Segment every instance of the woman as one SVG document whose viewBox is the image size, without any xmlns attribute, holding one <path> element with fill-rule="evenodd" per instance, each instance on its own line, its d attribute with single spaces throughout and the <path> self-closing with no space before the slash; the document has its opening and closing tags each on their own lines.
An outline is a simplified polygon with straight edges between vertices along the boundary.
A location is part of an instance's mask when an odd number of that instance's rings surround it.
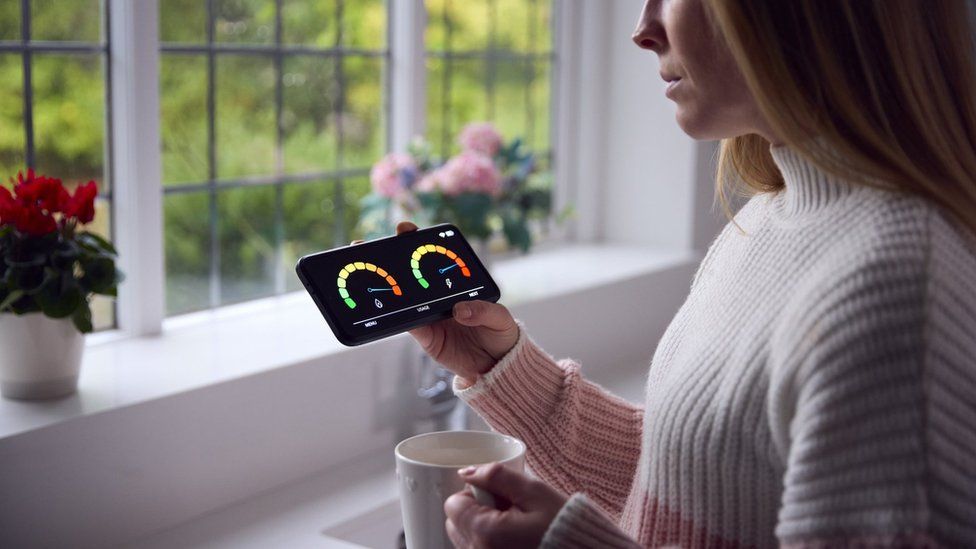
<svg viewBox="0 0 976 549">
<path fill-rule="evenodd" d="M 755 2 L 744 0 L 646 0 L 633 40 L 657 55 L 680 126 L 695 139 L 723 139 L 720 182 L 739 178 L 757 192 L 711 246 L 693 281 L 689 295 L 660 342 L 651 363 L 644 408 L 632 406 L 582 378 L 577 363 L 554 360 L 537 346 L 503 306 L 484 302 L 458 303 L 452 319 L 412 331 L 427 353 L 456 373 L 455 391 L 496 429 L 527 441 L 529 466 L 541 481 L 491 465 L 460 471 L 459 475 L 513 502 L 504 512 L 480 506 L 465 492 L 447 500 L 447 532 L 459 547 L 816 546 L 976 546 L 976 190 L 976 67 L 967 1 L 807 0 Z"/>
</svg>

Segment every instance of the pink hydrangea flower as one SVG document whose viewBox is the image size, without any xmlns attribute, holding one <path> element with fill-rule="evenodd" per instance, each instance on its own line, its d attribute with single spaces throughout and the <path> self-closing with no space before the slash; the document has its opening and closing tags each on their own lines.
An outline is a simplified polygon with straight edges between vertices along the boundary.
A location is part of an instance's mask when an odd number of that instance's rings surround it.
<svg viewBox="0 0 976 549">
<path fill-rule="evenodd" d="M 496 128 L 490 123 L 472 123 L 465 126 L 462 130 L 459 136 L 459 142 L 464 151 L 475 151 L 486 155 L 492 158 L 498 151 L 502 145 L 503 138 Z"/>
<path fill-rule="evenodd" d="M 441 192 L 450 195 L 455 195 L 465 192 L 475 192 L 496 195 L 501 191 L 502 183 L 501 174 L 490 157 L 474 151 L 465 151 L 452 158 L 443 166 L 431 174 Z"/>
<path fill-rule="evenodd" d="M 440 168 L 438 168 L 420 178 L 413 190 L 420 192 L 433 192 L 440 188 L 439 179 L 439 175 Z"/>
<path fill-rule="evenodd" d="M 415 173 L 417 169 L 416 163 L 411 155 L 403 153 L 390 153 L 374 165 L 369 173 L 373 192 L 386 197 L 393 198 L 401 194 L 405 189 L 405 183 L 408 179 L 407 173 Z"/>
</svg>

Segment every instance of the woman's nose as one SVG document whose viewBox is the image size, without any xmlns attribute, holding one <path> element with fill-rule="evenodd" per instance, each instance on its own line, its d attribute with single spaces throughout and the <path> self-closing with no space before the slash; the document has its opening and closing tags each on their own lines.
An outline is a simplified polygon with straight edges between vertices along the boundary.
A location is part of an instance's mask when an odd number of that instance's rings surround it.
<svg viewBox="0 0 976 549">
<path fill-rule="evenodd" d="M 660 0 L 646 0 L 636 28 L 632 34 L 632 40 L 640 48 L 659 52 L 664 43 L 664 30 L 659 17 Z"/>
</svg>

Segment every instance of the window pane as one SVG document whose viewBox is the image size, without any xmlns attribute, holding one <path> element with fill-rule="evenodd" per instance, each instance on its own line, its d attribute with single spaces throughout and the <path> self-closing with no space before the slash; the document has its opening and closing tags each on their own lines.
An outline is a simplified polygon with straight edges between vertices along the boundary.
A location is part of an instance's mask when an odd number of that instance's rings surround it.
<svg viewBox="0 0 976 549">
<path fill-rule="evenodd" d="M 489 0 L 424 0 L 428 15 L 428 25 L 425 32 L 425 41 L 427 49 L 432 51 L 453 50 L 483 50 L 488 48 L 489 42 Z"/>
<path fill-rule="evenodd" d="M 357 231 L 356 226 L 360 216 L 360 200 L 367 195 L 371 191 L 369 177 L 360 177 L 347 179 L 343 181 L 343 195 L 344 207 L 343 207 L 345 231 L 345 239 L 349 241 L 363 238 L 363 235 Z"/>
<path fill-rule="evenodd" d="M 275 170 L 276 129 L 274 105 L 275 73 L 271 58 L 263 56 L 221 55 L 217 57 L 216 94 L 217 176 L 222 179 L 248 176 L 273 174 Z"/>
<path fill-rule="evenodd" d="M 104 169 L 105 139 L 105 102 L 103 60 L 101 55 L 38 55 L 33 56 L 33 115 L 37 171 L 68 181 L 99 181 L 99 192 L 106 192 L 109 186 Z"/>
<path fill-rule="evenodd" d="M 287 173 L 296 173 L 337 169 L 338 137 L 335 112 L 339 93 L 338 79 L 336 73 L 336 63 L 334 59 L 316 56 L 296 56 L 285 59 L 283 81 L 284 90 L 282 119 L 284 134 L 284 153 L 285 169 Z"/>
<path fill-rule="evenodd" d="M 206 19 L 206 2 L 202 0 L 159 0 L 160 38 L 161 42 L 188 43 L 201 43 L 206 41 L 207 24 Z"/>
<path fill-rule="evenodd" d="M 162 147 L 162 172 L 164 185 L 206 181 L 208 173 L 207 120 L 207 58 L 196 55 L 162 54 L 160 60 L 160 102 L 161 118 L 160 123 Z"/>
<path fill-rule="evenodd" d="M 102 41 L 102 17 L 103 9 L 101 0 L 31 0 L 31 40 L 60 41 L 75 41 L 98 42 Z"/>
<path fill-rule="evenodd" d="M 274 291 L 275 255 L 274 218 L 276 189 L 271 186 L 249 187 L 218 191 L 217 200 L 220 249 L 221 304 L 227 304 L 272 295 Z"/>
<path fill-rule="evenodd" d="M 386 42 L 386 13 L 385 0 L 359 0 L 351 2 L 344 2 L 343 7 L 343 43 L 348 47 L 372 49 L 376 50 L 385 48 Z"/>
<path fill-rule="evenodd" d="M 20 4 L 20 0 L 0 0 L 0 40 L 19 40 L 21 36 L 20 29 L 21 19 Z"/>
<path fill-rule="evenodd" d="M 528 120 L 527 89 L 527 63 L 521 62 L 506 61 L 496 63 L 495 74 L 495 98 L 494 123 L 507 141 L 520 136 L 527 141 Z"/>
<path fill-rule="evenodd" d="M 345 58 L 343 67 L 346 87 L 345 100 L 346 108 L 341 117 L 341 129 L 343 137 L 343 162 L 345 167 L 368 167 L 382 156 L 385 150 L 385 139 L 384 124 L 385 114 L 383 94 L 383 59 L 368 57 L 350 56 Z"/>
<path fill-rule="evenodd" d="M 286 290 L 291 291 L 301 290 L 303 287 L 295 274 L 295 264 L 302 255 L 330 248 L 342 244 L 336 230 L 337 226 L 336 217 L 338 212 L 335 201 L 337 189 L 335 182 L 315 182 L 286 185 L 283 190 L 284 228 L 284 239 L 282 255 L 283 268 L 286 274 Z"/>
<path fill-rule="evenodd" d="M 275 3 L 271 0 L 214 0 L 215 16 L 215 42 L 254 43 L 272 43 L 274 39 Z"/>
<path fill-rule="evenodd" d="M 457 134 L 464 125 L 470 122 L 488 120 L 488 99 L 485 85 L 486 63 L 482 60 L 456 60 L 450 62 L 449 68 L 451 72 L 450 91 L 450 101 L 448 123 L 450 144 L 453 151 L 458 148 L 456 142 Z M 500 108 L 511 108 L 505 105 L 499 105 Z"/>
<path fill-rule="evenodd" d="M 0 103 L 0 181 L 6 182 L 8 178 L 20 170 L 25 170 L 25 141 L 23 111 L 23 100 L 22 59 L 20 55 L 0 55 L 0 97 L 5 98 Z"/>
<path fill-rule="evenodd" d="M 488 120 L 488 96 L 485 83 L 486 73 L 486 62 L 480 59 L 466 60 L 448 60 L 432 58 L 428 60 L 428 136 L 435 151 L 441 154 L 449 154 L 459 149 L 456 140 L 458 131 L 466 124 L 473 121 Z M 507 109 L 512 107 L 499 103 L 499 109 Z"/>
<path fill-rule="evenodd" d="M 551 100 L 552 96 L 551 83 L 551 62 L 538 62 L 533 64 L 533 79 L 530 85 L 530 110 L 531 114 L 529 143 L 536 153 L 541 153 L 551 147 L 550 132 Z"/>
<path fill-rule="evenodd" d="M 538 53 L 547 53 L 553 51 L 552 36 L 552 2 L 548 0 L 532 0 L 535 11 L 532 21 L 532 29 L 534 33 L 531 42 L 532 50 Z"/>
<path fill-rule="evenodd" d="M 210 296 L 210 280 L 209 275 L 211 243 L 209 224 L 209 192 L 196 192 L 183 194 L 169 194 L 164 196 L 164 231 L 166 286 L 166 309 L 168 316 L 208 308 Z"/>
<path fill-rule="evenodd" d="M 426 122 L 426 136 L 433 149 L 439 153 L 450 146 L 449 138 L 445 140 L 445 125 L 446 109 L 449 104 L 447 93 L 450 86 L 449 82 L 445 82 L 447 62 L 443 59 L 430 57 L 426 60 L 427 74 L 427 80 L 426 101 L 427 105 Z"/>
<path fill-rule="evenodd" d="M 93 316 L 93 326 L 95 330 L 109 329 L 115 327 L 115 299 L 107 296 L 95 295 L 90 302 Z M 95 203 L 96 211 L 94 221 L 85 228 L 111 241 L 111 203 L 105 200 L 98 199 Z"/>
<path fill-rule="evenodd" d="M 533 3 L 526 0 L 496 0 L 494 14 L 496 25 L 496 34 L 494 38 L 494 49 L 521 52 L 528 52 L 531 48 L 530 40 L 534 31 L 532 17 Z"/>
<path fill-rule="evenodd" d="M 338 43 L 337 6 L 337 0 L 282 0 L 282 20 L 283 42 L 289 44 L 298 44 L 323 48 L 335 47 Z"/>
</svg>

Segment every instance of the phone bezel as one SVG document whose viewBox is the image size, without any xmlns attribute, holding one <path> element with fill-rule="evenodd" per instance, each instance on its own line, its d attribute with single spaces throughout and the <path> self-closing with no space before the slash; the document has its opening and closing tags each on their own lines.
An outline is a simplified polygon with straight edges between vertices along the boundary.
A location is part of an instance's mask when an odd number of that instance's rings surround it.
<svg viewBox="0 0 976 549">
<path fill-rule="evenodd" d="M 317 257 L 353 247 L 379 245 L 389 241 L 395 241 L 401 235 L 392 235 L 357 244 L 352 244 L 306 255 L 300 258 L 296 265 L 296 272 L 301 282 L 340 343 L 352 347 L 361 345 L 407 331 L 413 328 L 452 317 L 451 310 L 433 312 L 416 317 L 411 320 L 359 336 L 347 333 L 336 318 L 338 315 L 333 313 L 326 304 L 324 289 L 318 287 L 306 271 L 310 262 Z M 453 224 L 443 223 L 405 234 L 413 236 L 426 232 L 437 233 L 448 230 L 454 230 L 471 258 L 475 258 L 486 278 L 484 292 L 479 294 L 478 300 L 497 302 L 500 298 L 499 288 L 484 265 L 460 230 Z"/>
</svg>

